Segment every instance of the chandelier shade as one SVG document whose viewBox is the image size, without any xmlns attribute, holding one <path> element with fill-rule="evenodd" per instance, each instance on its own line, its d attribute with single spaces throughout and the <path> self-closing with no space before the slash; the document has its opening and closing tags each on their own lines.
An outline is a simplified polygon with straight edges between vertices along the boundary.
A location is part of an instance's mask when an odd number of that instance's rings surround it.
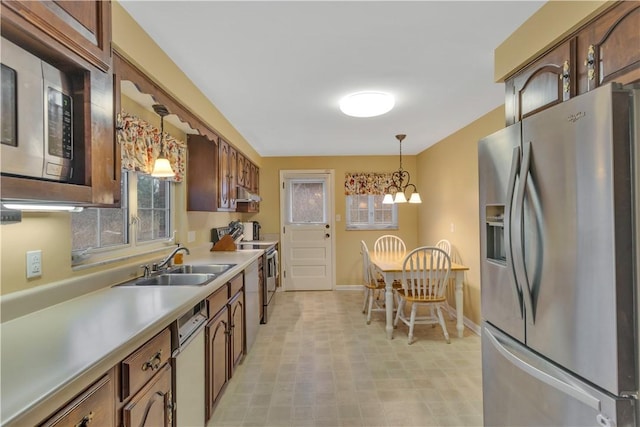
<svg viewBox="0 0 640 427">
<path fill-rule="evenodd" d="M 407 136 L 403 134 L 398 134 L 395 138 L 399 141 L 400 147 L 400 165 L 398 170 L 393 172 L 391 176 L 391 182 L 386 189 L 382 204 L 390 204 L 409 203 L 417 204 L 422 202 L 419 194 L 415 185 L 410 182 L 410 173 L 402 168 L 402 142 Z M 407 201 L 407 191 L 409 191 L 409 198 Z"/>
<path fill-rule="evenodd" d="M 175 176 L 175 173 L 172 168 L 171 165 L 164 152 L 164 145 L 163 141 L 164 133 L 164 117 L 170 113 L 164 105 L 158 104 L 154 104 L 152 107 L 157 114 L 161 116 L 160 148 L 160 154 L 155 160 L 151 176 L 162 178 L 170 178 Z"/>
</svg>

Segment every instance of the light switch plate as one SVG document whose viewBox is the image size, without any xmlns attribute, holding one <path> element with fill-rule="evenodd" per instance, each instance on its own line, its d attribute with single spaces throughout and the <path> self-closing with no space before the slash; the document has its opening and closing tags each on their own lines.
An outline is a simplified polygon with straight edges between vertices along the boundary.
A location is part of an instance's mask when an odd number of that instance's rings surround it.
<svg viewBox="0 0 640 427">
<path fill-rule="evenodd" d="M 33 251 L 26 251 L 26 274 L 27 278 L 31 278 L 40 277 L 42 274 L 42 250 L 37 250 Z"/>
<path fill-rule="evenodd" d="M 190 243 L 196 240 L 196 235 L 195 231 L 188 231 L 188 235 L 187 242 Z"/>
</svg>

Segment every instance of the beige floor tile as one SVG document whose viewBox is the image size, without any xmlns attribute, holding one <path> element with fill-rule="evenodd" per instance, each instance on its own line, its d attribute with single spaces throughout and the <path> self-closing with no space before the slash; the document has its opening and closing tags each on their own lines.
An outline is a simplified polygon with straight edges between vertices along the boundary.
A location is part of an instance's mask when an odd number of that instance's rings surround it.
<svg viewBox="0 0 640 427">
<path fill-rule="evenodd" d="M 366 316 L 361 313 L 362 293 L 354 291 L 318 292 L 278 293 L 277 304 L 268 324 L 260 326 L 255 345 L 236 370 L 208 425 L 213 426 L 299 427 L 310 426 L 338 427 L 377 426 L 383 427 L 474 426 L 482 426 L 482 382 L 479 337 L 467 329 L 463 338 L 456 337 L 455 320 L 445 317 L 452 344 L 446 344 L 440 327 L 416 326 L 415 343 L 407 345 L 407 328 L 401 324 L 394 332 L 394 340 L 386 340 L 384 313 L 373 313 L 371 325 L 366 325 Z"/>
</svg>

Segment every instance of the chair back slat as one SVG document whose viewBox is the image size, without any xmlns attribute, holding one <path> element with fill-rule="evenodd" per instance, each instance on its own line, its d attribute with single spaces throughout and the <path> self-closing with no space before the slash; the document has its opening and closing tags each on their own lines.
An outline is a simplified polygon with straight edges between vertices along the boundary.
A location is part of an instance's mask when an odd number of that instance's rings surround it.
<svg viewBox="0 0 640 427">
<path fill-rule="evenodd" d="M 406 246 L 403 240 L 397 236 L 393 235 L 384 235 L 379 237 L 374 244 L 374 253 L 376 257 L 380 257 L 384 256 L 390 259 L 401 259 L 405 257 L 406 253 Z"/>
<path fill-rule="evenodd" d="M 442 298 L 445 294 L 451 267 L 450 257 L 443 250 L 436 247 L 425 246 L 414 249 L 406 256 L 403 262 L 402 275 L 402 286 L 407 291 L 415 298 L 427 299 L 432 298 Z"/>
</svg>

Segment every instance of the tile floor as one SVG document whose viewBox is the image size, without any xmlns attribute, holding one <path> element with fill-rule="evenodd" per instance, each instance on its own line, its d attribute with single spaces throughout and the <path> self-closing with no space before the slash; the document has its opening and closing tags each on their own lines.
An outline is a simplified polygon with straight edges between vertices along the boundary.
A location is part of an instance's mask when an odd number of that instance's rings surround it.
<svg viewBox="0 0 640 427">
<path fill-rule="evenodd" d="M 464 338 L 457 338 L 454 320 L 447 319 L 452 344 L 447 345 L 440 328 L 423 325 L 415 327 L 416 342 L 407 346 L 407 326 L 399 325 L 392 340 L 386 340 L 383 312 L 374 313 L 371 324 L 367 325 L 362 309 L 362 293 L 357 291 L 335 291 L 331 292 L 290 292 L 277 294 L 278 301 L 268 325 L 261 325 L 255 344 L 236 371 L 210 421 L 208 426 L 417 426 L 482 426 L 482 399 L 480 337 L 466 329 Z"/>
</svg>

